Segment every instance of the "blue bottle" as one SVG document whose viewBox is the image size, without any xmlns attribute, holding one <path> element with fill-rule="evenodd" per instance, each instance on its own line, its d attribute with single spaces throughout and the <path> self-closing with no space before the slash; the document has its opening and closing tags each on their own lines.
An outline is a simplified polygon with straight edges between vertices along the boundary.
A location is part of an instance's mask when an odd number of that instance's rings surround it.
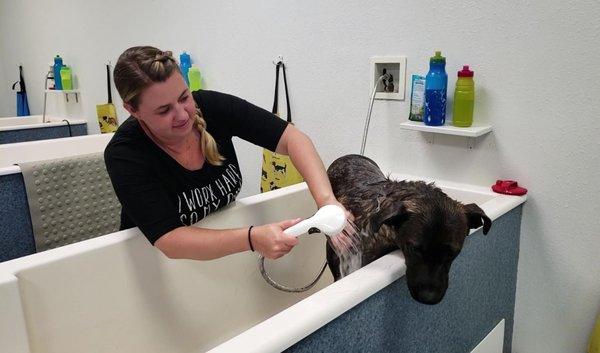
<svg viewBox="0 0 600 353">
<path fill-rule="evenodd" d="M 184 79 L 189 88 L 189 83 L 188 72 L 191 66 L 191 59 L 190 55 L 185 52 L 183 52 L 180 56 L 180 69 Z"/>
<path fill-rule="evenodd" d="M 54 59 L 53 74 L 54 72 L 55 89 L 57 90 L 61 90 L 63 89 L 61 79 L 60 71 L 63 66 L 64 66 L 63 63 L 62 59 L 58 54 Z"/>
<path fill-rule="evenodd" d="M 445 70 L 446 59 L 442 56 L 440 51 L 436 51 L 434 56 L 430 58 L 430 69 L 426 77 L 425 88 L 425 99 L 424 124 L 431 126 L 441 126 L 445 124 L 446 110 L 447 86 L 448 79 Z"/>
</svg>

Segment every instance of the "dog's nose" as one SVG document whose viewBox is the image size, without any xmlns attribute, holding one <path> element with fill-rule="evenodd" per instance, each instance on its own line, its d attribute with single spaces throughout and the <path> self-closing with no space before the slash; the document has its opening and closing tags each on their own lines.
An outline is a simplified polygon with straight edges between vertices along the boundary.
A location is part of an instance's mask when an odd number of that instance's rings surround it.
<svg viewBox="0 0 600 353">
<path fill-rule="evenodd" d="M 433 305 L 439 303 L 443 297 L 443 294 L 438 291 L 437 291 L 425 289 L 423 290 L 418 291 L 417 295 L 414 299 L 424 304 Z"/>
</svg>

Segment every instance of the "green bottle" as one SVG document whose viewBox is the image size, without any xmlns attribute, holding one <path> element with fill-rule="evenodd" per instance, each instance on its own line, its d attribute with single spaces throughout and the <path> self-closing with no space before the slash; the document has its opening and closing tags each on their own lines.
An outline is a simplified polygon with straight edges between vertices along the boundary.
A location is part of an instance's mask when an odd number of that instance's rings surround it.
<svg viewBox="0 0 600 353">
<path fill-rule="evenodd" d="M 199 68 L 193 66 L 191 67 L 190 67 L 188 71 L 189 87 L 191 92 L 197 91 L 201 89 L 202 88 L 201 79 L 201 74 Z"/>
<path fill-rule="evenodd" d="M 66 66 L 62 66 L 60 70 L 60 78 L 62 85 L 62 89 L 65 90 L 73 90 L 72 76 L 72 72 L 70 67 Z"/>
<path fill-rule="evenodd" d="M 474 90 L 474 80 L 473 82 L 474 71 L 469 70 L 469 66 L 463 66 L 462 70 L 458 72 L 458 78 L 456 84 L 454 95 L 453 121 L 453 125 L 457 127 L 470 127 L 473 122 L 474 99 L 475 95 Z"/>
</svg>

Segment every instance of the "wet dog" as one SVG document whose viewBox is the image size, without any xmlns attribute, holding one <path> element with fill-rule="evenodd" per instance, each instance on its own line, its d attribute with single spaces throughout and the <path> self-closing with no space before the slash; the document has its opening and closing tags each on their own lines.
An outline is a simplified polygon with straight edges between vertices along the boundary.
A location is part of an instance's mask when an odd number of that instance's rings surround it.
<svg viewBox="0 0 600 353">
<path fill-rule="evenodd" d="M 362 235 L 362 267 L 394 250 L 401 249 L 405 257 L 407 284 L 412 297 L 419 302 L 426 304 L 437 304 L 443 299 L 448 285 L 448 277 L 451 264 L 462 249 L 464 241 L 470 230 L 483 226 L 483 233 L 487 234 L 491 226 L 491 220 L 477 204 L 464 204 L 452 199 L 431 183 L 407 181 L 394 181 L 387 178 L 373 160 L 359 155 L 348 155 L 338 159 L 332 163 L 327 172 L 336 198 L 355 216 L 355 222 Z M 328 243 L 327 248 L 327 258 L 329 266 L 335 280 L 341 279 L 343 273 L 339 272 L 340 259 Z"/>
</svg>

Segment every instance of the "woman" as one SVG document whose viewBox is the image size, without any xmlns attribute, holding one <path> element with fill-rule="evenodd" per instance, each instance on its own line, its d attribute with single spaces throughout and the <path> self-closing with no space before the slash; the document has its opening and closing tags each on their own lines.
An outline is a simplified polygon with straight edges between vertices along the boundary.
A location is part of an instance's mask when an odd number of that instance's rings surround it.
<svg viewBox="0 0 600 353">
<path fill-rule="evenodd" d="M 215 230 L 189 226 L 232 202 L 240 191 L 242 179 L 231 137 L 236 136 L 263 147 L 289 156 L 305 180 L 318 207 L 330 204 L 340 205 L 334 196 L 322 162 L 309 138 L 292 125 L 265 110 L 233 96 L 211 91 L 198 91 L 191 94 L 171 53 L 146 46 L 128 48 L 119 58 L 114 70 L 114 81 L 126 109 L 132 115 L 119 128 L 105 150 L 106 165 L 117 196 L 122 205 L 121 229 L 138 226 L 150 242 L 170 258 L 208 260 L 247 250 L 257 251 L 269 259 L 279 258 L 289 252 L 298 241 L 295 237 L 284 235 L 283 230 L 297 223 L 299 219 L 239 229 Z"/>
</svg>

